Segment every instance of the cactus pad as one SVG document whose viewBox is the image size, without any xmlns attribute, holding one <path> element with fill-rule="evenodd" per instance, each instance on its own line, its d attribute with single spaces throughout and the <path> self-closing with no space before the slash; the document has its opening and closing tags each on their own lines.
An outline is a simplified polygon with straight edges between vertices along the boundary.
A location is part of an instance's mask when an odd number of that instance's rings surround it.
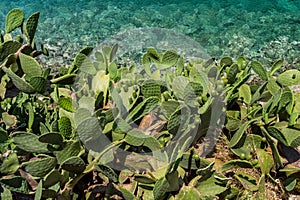
<svg viewBox="0 0 300 200">
<path fill-rule="evenodd" d="M 8 41 L 6 42 L 1 44 L 0 47 L 0 62 L 2 62 L 5 58 L 11 54 L 14 54 L 15 53 L 21 48 L 22 44 L 16 41 Z"/>
<path fill-rule="evenodd" d="M 42 76 L 42 69 L 38 62 L 32 57 L 24 54 L 22 53 L 20 53 L 19 56 L 22 69 L 24 73 L 25 73 L 28 78 Z"/>
<path fill-rule="evenodd" d="M 170 50 L 167 51 L 163 54 L 160 69 L 165 69 L 173 66 L 177 63 L 178 59 L 179 56 L 178 56 L 177 52 Z"/>
<path fill-rule="evenodd" d="M 53 169 L 54 169 L 57 163 L 57 162 L 56 158 L 51 157 L 48 157 L 37 160 L 30 161 L 22 164 L 25 165 L 25 170 L 33 176 L 36 177 L 42 177 L 46 175 Z"/>
<path fill-rule="evenodd" d="M 18 76 L 13 72 L 9 69 L 5 67 L 3 67 L 3 71 L 9 76 L 16 87 L 20 90 L 26 93 L 33 93 L 35 92 L 34 88 L 23 79 Z"/>
<path fill-rule="evenodd" d="M 64 161 L 70 157 L 75 156 L 77 156 L 81 150 L 82 149 L 81 145 L 79 141 L 69 141 L 64 145 L 63 149 L 59 151 L 55 151 L 54 153 L 57 159 L 59 164 L 63 163 Z"/>
<path fill-rule="evenodd" d="M 40 13 L 38 12 L 37 12 L 33 14 L 27 19 L 25 27 L 25 31 L 28 38 L 28 42 L 31 44 L 34 38 L 34 37 L 38 23 Z"/>
<path fill-rule="evenodd" d="M 68 117 L 64 117 L 64 116 L 60 118 L 58 122 L 59 132 L 65 137 L 63 138 L 70 139 L 72 135 L 72 127 L 70 119 Z"/>
<path fill-rule="evenodd" d="M 43 143 L 54 144 L 60 145 L 63 144 L 63 138 L 61 134 L 53 132 L 49 133 L 46 133 L 40 136 L 39 137 L 39 141 Z"/>
<path fill-rule="evenodd" d="M 37 153 L 46 153 L 50 152 L 47 147 L 47 144 L 43 143 L 42 143 L 38 140 L 38 136 L 34 134 L 25 132 L 15 132 L 12 137 L 13 139 L 14 144 L 21 149 L 28 152 Z"/>
<path fill-rule="evenodd" d="M 71 98 L 66 97 L 63 97 L 59 98 L 59 99 L 58 103 L 61 108 L 69 112 L 73 112 L 75 111 L 73 107 L 72 100 Z"/>
<path fill-rule="evenodd" d="M 15 29 L 21 26 L 24 20 L 24 12 L 21 10 L 16 8 L 16 9 L 11 10 L 7 15 L 6 19 L 5 32 L 8 33 L 12 32 Z"/>
<path fill-rule="evenodd" d="M 59 182 L 61 180 L 62 176 L 58 170 L 56 169 L 54 169 L 54 170 L 50 172 L 45 176 L 43 184 L 44 187 L 47 188 L 52 186 Z"/>
<path fill-rule="evenodd" d="M 45 78 L 43 77 L 32 77 L 29 82 L 31 86 L 35 89 L 36 92 L 43 93 L 46 89 L 46 85 L 47 83 Z"/>
<path fill-rule="evenodd" d="M 85 168 L 85 164 L 83 160 L 79 157 L 74 156 L 72 157 L 71 157 L 67 159 L 61 164 L 61 168 L 71 172 L 79 173 L 83 172 Z"/>
</svg>

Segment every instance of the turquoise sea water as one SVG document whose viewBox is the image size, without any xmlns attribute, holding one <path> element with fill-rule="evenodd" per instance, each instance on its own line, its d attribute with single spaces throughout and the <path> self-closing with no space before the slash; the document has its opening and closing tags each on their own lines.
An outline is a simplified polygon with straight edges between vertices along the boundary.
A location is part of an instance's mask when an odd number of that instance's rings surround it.
<svg viewBox="0 0 300 200">
<path fill-rule="evenodd" d="M 235 56 L 243 55 L 269 63 L 275 59 L 283 57 L 292 65 L 300 66 L 299 54 L 300 50 L 300 0 L 230 0 L 213 0 L 167 1 L 159 0 L 155 1 L 145 0 L 120 1 L 114 0 L 105 1 L 101 0 L 47 0 L 43 1 L 37 0 L 0 0 L 0 29 L 4 29 L 5 16 L 10 9 L 18 7 L 24 10 L 27 16 L 36 11 L 41 11 L 40 23 L 36 37 L 38 42 L 47 44 L 56 60 L 52 59 L 51 63 L 62 62 L 82 47 L 89 45 L 96 45 L 120 31 L 124 31 L 139 27 L 159 27 L 174 30 L 189 36 L 202 45 L 211 56 L 218 57 L 225 55 Z"/>
</svg>

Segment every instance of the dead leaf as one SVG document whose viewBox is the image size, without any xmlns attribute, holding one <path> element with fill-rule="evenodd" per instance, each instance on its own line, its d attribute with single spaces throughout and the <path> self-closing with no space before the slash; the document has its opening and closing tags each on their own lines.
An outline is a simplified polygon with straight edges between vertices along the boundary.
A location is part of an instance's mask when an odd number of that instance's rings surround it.
<svg viewBox="0 0 300 200">
<path fill-rule="evenodd" d="M 146 115 L 145 115 L 141 121 L 139 127 L 139 129 L 144 131 L 149 127 L 150 127 L 154 119 L 153 115 L 154 114 L 150 113 Z"/>
<path fill-rule="evenodd" d="M 2 113 L 2 118 L 6 126 L 13 127 L 15 127 L 17 123 L 17 120 L 16 116 L 12 115 L 10 115 L 6 112 Z"/>
<path fill-rule="evenodd" d="M 26 179 L 30 186 L 31 186 L 32 190 L 36 190 L 38 185 L 38 182 L 35 180 L 33 178 L 30 174 L 26 172 L 21 169 L 19 169 L 19 171 L 20 175 Z"/>
</svg>

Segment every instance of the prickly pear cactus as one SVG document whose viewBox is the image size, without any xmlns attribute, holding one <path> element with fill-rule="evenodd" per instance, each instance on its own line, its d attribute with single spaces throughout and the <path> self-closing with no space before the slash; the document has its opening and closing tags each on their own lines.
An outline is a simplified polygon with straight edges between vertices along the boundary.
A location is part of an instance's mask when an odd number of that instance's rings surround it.
<svg viewBox="0 0 300 200">
<path fill-rule="evenodd" d="M 47 55 L 47 50 L 43 45 L 41 51 L 39 51 L 33 41 L 36 29 L 37 29 L 39 14 L 38 12 L 31 15 L 24 25 L 24 12 L 19 9 L 13 9 L 7 14 L 5 28 L 6 33 L 1 41 L 0 48 L 0 68 L 4 70 L 7 74 L 17 89 L 23 92 L 30 93 L 38 92 L 39 93 L 44 93 L 46 88 L 46 80 L 43 80 L 43 71 L 40 64 L 33 58 L 43 53 Z M 14 39 L 11 34 L 14 30 L 21 27 L 22 29 L 23 37 L 19 35 Z M 4 67 L 11 69 L 12 71 L 5 70 Z M 23 79 L 23 75 L 25 75 L 25 79 Z M 41 77 L 39 78 L 32 78 L 34 77 Z M 3 81 L 0 83 L 3 85 Z M 26 43 L 22 42 L 26 41 Z M 26 40 L 22 39 L 25 38 Z"/>
<path fill-rule="evenodd" d="M 267 199 L 268 189 L 265 185 L 280 188 L 281 195 L 288 191 L 298 193 L 299 169 L 291 163 L 296 156 L 291 156 L 291 152 L 297 152 L 300 135 L 300 97 L 298 92 L 291 89 L 300 83 L 299 70 L 293 69 L 277 74 L 284 63 L 282 59 L 275 62 L 268 71 L 261 63 L 255 61 L 249 62 L 243 57 L 236 58 L 224 57 L 219 60 L 187 60 L 173 50 L 161 52 L 152 47 L 147 48 L 141 59 L 142 66 L 129 66 L 118 63 L 118 45 L 106 46 L 91 56 L 94 47 L 85 47 L 78 53 L 70 67 L 64 66 L 56 74 L 52 74 L 50 69 L 42 69 L 35 57 L 42 53 L 48 54 L 46 48 L 36 49 L 34 39 L 39 17 L 39 12 L 33 14 L 24 22 L 24 12 L 15 8 L 6 16 L 5 35 L 0 37 L 0 95 L 3 100 L 0 103 L 0 199 L 11 199 L 21 194 L 33 199 L 75 199 L 79 198 L 94 199 L 101 197 L 127 199 Z M 207 148 L 213 146 L 215 141 L 217 144 L 209 156 L 214 158 L 200 157 Z M 14 38 L 12 32 L 20 26 L 24 35 Z M 261 80 L 262 85 L 256 85 L 251 82 L 252 73 Z M 128 169 L 113 169 L 119 165 Z"/>
</svg>

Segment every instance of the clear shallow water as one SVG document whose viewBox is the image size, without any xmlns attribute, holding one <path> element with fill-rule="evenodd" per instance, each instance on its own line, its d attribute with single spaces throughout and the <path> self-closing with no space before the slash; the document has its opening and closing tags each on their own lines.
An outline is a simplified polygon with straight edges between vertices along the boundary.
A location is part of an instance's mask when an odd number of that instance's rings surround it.
<svg viewBox="0 0 300 200">
<path fill-rule="evenodd" d="M 24 10 L 27 16 L 32 13 L 37 11 L 41 12 L 40 22 L 36 36 L 37 42 L 47 43 L 54 58 L 51 62 L 62 62 L 82 47 L 88 45 L 96 45 L 120 31 L 124 31 L 139 27 L 158 27 L 171 29 L 190 36 L 202 45 L 210 55 L 217 57 L 224 55 L 238 56 L 245 55 L 268 63 L 277 58 L 284 57 L 289 63 L 300 66 L 298 56 L 300 52 L 300 0 L 250 0 L 236 1 L 232 0 L 212 1 L 205 0 L 199 1 L 165 1 L 161 0 L 155 1 L 143 0 L 126 1 L 78 0 L 49 0 L 45 1 L 35 0 L 28 1 L 22 0 L 0 0 L 0 28 L 4 29 L 5 16 L 10 9 L 18 7 Z"/>
</svg>

